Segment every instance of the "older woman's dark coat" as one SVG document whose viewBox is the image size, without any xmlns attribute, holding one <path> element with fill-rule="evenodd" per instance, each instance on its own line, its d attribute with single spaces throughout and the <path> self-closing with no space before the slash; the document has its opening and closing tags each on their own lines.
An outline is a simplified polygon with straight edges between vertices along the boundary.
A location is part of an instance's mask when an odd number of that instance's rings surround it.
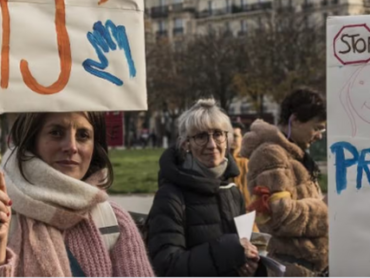
<svg viewBox="0 0 370 278">
<path fill-rule="evenodd" d="M 148 226 L 148 247 L 151 260 L 157 275 L 162 276 L 238 276 L 237 270 L 247 262 L 243 248 L 240 244 L 233 218 L 245 213 L 245 206 L 243 198 L 237 187 L 229 184 L 228 179 L 238 175 L 239 171 L 232 157 L 228 155 L 229 163 L 222 180 L 206 178 L 194 171 L 186 170 L 181 167 L 182 161 L 175 148 L 170 148 L 164 152 L 160 160 L 159 189 L 156 194 L 152 208 L 150 212 Z"/>
</svg>

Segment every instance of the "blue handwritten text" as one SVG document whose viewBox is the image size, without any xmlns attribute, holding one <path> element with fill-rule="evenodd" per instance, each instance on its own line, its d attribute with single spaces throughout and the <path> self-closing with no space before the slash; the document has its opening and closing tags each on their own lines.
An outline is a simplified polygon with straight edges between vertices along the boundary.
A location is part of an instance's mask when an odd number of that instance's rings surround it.
<svg viewBox="0 0 370 278">
<path fill-rule="evenodd" d="M 356 147 L 351 144 L 347 142 L 342 141 L 334 144 L 330 147 L 332 153 L 335 154 L 335 163 L 336 171 L 335 175 L 336 179 L 336 188 L 338 195 L 347 188 L 347 168 L 348 168 L 357 164 L 356 188 L 360 190 L 362 186 L 363 174 L 365 172 L 367 180 L 370 184 L 370 172 L 369 168 L 370 160 L 366 160 L 366 155 L 370 153 L 370 148 L 359 151 Z M 349 152 L 352 157 L 347 159 L 345 156 L 345 151 Z"/>
</svg>

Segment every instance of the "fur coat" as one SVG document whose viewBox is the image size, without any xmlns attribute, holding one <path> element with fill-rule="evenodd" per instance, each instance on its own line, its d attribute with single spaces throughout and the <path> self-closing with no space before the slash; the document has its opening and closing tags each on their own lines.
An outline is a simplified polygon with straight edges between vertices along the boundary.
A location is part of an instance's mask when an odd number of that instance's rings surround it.
<svg viewBox="0 0 370 278">
<path fill-rule="evenodd" d="M 286 276 L 316 276 L 328 266 L 328 207 L 322 199 L 318 184 L 314 182 L 302 162 L 305 152 L 295 144 L 290 142 L 278 128 L 261 120 L 256 120 L 251 127 L 251 131 L 244 136 L 242 144 L 241 155 L 249 159 L 249 171 L 247 176 L 249 191 L 254 194 L 257 187 L 264 187 L 270 194 L 268 201 L 268 209 L 269 217 L 266 222 L 258 225 L 261 231 L 273 235 L 269 247 L 269 254 L 277 259 L 287 266 Z"/>
</svg>

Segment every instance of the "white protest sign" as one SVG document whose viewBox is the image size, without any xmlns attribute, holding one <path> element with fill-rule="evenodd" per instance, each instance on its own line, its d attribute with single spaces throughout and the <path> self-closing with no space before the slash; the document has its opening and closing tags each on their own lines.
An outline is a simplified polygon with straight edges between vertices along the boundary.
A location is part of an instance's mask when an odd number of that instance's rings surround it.
<svg viewBox="0 0 370 278">
<path fill-rule="evenodd" d="M 329 200 L 329 242 L 330 246 L 329 259 L 330 276 L 370 276 L 370 138 L 370 64 L 370 16 L 329 17 L 327 24 L 327 84 L 328 106 L 328 138 Z"/>
<path fill-rule="evenodd" d="M 0 2 L 1 15 L 0 40 L 1 57 L 0 68 L 0 112 L 65 111 L 105 111 L 128 110 L 147 110 L 144 28 L 144 0 L 10 0 Z"/>
</svg>

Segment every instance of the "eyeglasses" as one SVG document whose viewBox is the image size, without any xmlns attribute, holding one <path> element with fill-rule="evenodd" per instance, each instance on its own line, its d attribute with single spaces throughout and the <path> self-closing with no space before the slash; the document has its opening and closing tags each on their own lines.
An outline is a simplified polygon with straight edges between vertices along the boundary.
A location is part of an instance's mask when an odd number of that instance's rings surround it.
<svg viewBox="0 0 370 278">
<path fill-rule="evenodd" d="M 192 138 L 197 145 L 202 146 L 207 145 L 211 136 L 217 145 L 220 145 L 226 141 L 227 136 L 227 132 L 225 131 L 223 131 L 217 130 L 212 133 L 205 132 L 199 133 L 193 136 L 189 136 L 188 139 L 191 138 Z"/>
</svg>

